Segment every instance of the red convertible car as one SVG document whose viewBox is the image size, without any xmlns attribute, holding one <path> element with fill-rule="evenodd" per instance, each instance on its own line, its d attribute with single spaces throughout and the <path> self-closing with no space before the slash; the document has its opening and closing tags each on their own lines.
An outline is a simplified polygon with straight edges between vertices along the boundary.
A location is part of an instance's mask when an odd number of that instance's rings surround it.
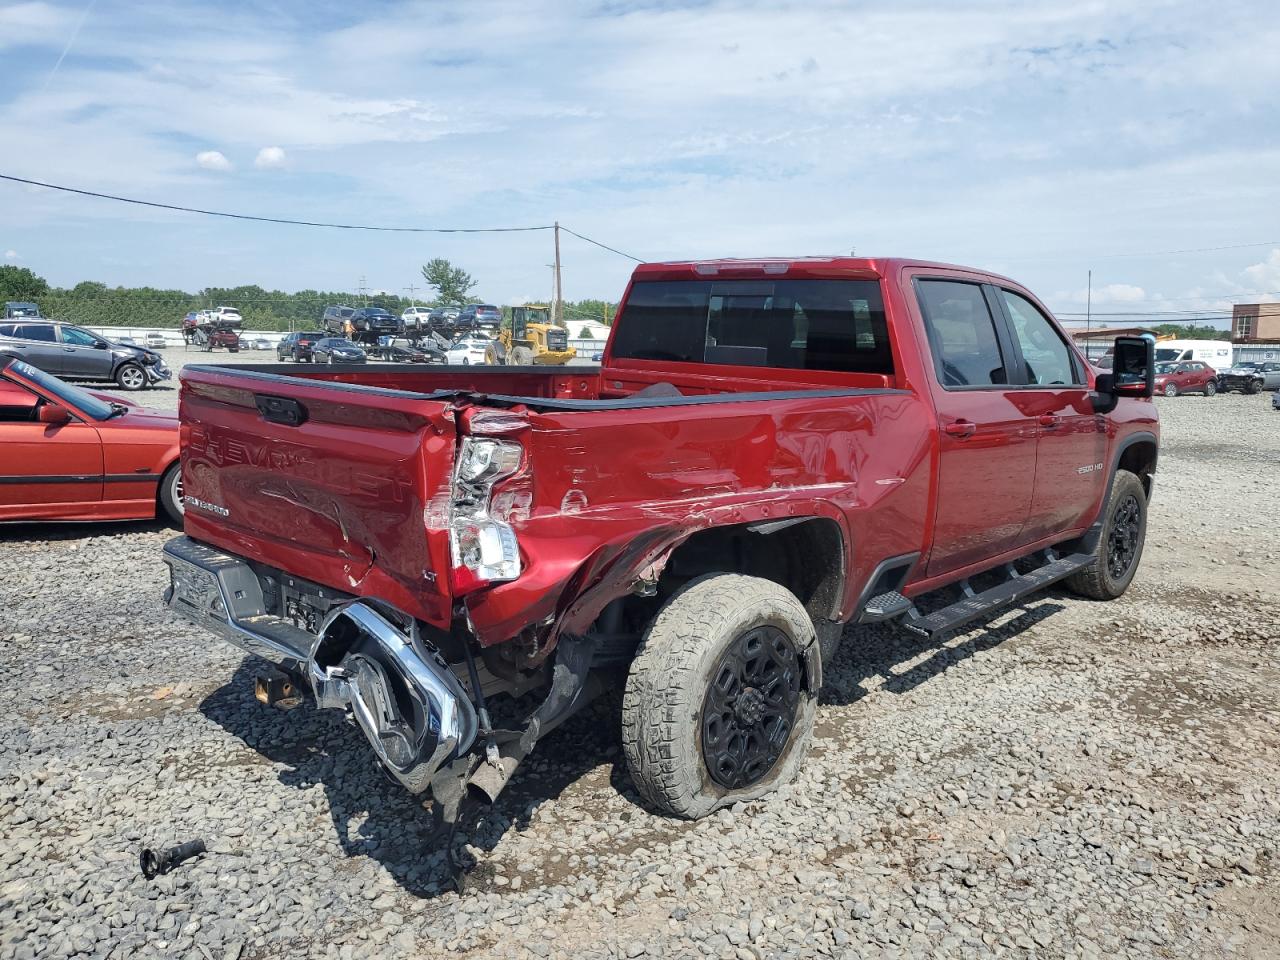
<svg viewBox="0 0 1280 960">
<path fill-rule="evenodd" d="M 154 412 L 70 385 L 20 360 L 0 356 L 0 520 L 113 520 L 154 518 L 160 511 L 181 525 L 183 509 L 179 455 L 178 417 Z"/>
</svg>

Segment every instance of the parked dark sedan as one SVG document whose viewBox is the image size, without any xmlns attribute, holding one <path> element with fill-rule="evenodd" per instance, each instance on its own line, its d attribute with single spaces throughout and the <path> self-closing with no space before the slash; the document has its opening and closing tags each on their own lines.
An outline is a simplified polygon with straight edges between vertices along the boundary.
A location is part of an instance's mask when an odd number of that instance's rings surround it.
<svg viewBox="0 0 1280 960">
<path fill-rule="evenodd" d="M 314 362 L 341 363 L 364 363 L 368 360 L 365 351 L 360 347 L 348 340 L 340 338 L 322 338 L 312 346 L 312 355 Z"/>
<path fill-rule="evenodd" d="M 325 333 L 314 331 L 310 332 L 293 332 L 286 335 L 277 345 L 277 360 L 291 359 L 296 362 L 311 361 L 313 348 L 316 343 L 325 338 Z"/>
</svg>

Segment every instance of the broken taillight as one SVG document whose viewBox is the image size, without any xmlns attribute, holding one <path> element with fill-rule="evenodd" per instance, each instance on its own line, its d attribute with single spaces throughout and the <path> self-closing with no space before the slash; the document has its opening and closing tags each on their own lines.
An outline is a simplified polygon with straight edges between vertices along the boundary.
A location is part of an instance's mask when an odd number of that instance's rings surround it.
<svg viewBox="0 0 1280 960">
<path fill-rule="evenodd" d="M 513 580 L 521 574 L 521 560 L 515 531 L 506 521 L 509 517 L 505 510 L 498 519 L 491 509 L 495 484 L 514 475 L 520 468 L 523 457 L 523 447 L 514 441 L 466 437 L 462 441 L 455 466 L 449 516 L 453 593 L 459 596 L 491 583 Z"/>
</svg>

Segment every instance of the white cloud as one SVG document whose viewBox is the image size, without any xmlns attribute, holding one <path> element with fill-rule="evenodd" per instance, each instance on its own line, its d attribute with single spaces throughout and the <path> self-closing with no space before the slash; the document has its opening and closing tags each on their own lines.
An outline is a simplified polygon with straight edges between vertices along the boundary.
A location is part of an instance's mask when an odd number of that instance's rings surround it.
<svg viewBox="0 0 1280 960">
<path fill-rule="evenodd" d="M 1280 249 L 1272 249 L 1266 259 L 1260 262 L 1246 267 L 1242 272 L 1253 292 L 1269 294 L 1268 300 L 1274 300 L 1277 293 L 1280 289 Z"/>
<path fill-rule="evenodd" d="M 19 259 L 18 253 L 13 249 L 9 249 L 4 252 L 4 258 L 8 260 L 15 260 Z"/>
<path fill-rule="evenodd" d="M 79 14 L 42 2 L 26 2 L 0 7 L 0 48 L 30 44 L 61 44 L 66 32 L 74 23 Z"/>
<path fill-rule="evenodd" d="M 1130 284 L 1120 283 L 1113 283 L 1105 285 L 1094 292 L 1094 296 L 1097 301 L 1105 303 L 1109 302 L 1130 303 L 1142 301 L 1147 298 L 1146 292 L 1142 287 Z"/>
<path fill-rule="evenodd" d="M 255 158 L 254 165 L 260 169 L 275 169 L 284 167 L 286 163 L 286 152 L 278 146 L 268 146 L 261 149 Z"/>
<path fill-rule="evenodd" d="M 223 172 L 231 170 L 232 165 L 225 155 L 215 150 L 201 151 L 195 157 L 196 163 L 204 169 Z"/>
<path fill-rule="evenodd" d="M 483 4 L 394 3 L 341 19 L 282 6 L 212 9 L 187 0 L 167 0 L 85 24 L 95 57 L 69 56 L 50 89 L 21 88 L 0 103 L 0 142 L 23 142 L 16 175 L 231 210 L 258 208 L 265 177 L 200 177 L 245 166 L 294 169 L 290 195 L 271 199 L 273 214 L 350 222 L 467 226 L 563 223 L 645 258 L 839 252 L 893 253 L 991 266 L 1083 310 L 1085 271 L 1093 268 L 1095 303 L 1150 310 L 1165 299 L 1280 288 L 1240 273 L 1257 252 L 1110 260 L 1100 255 L 1215 246 L 1264 237 L 1280 195 L 1274 175 L 1280 151 L 1255 135 L 1280 123 L 1280 107 L 1264 91 L 1280 87 L 1280 24 L 1250 16 L 1249 5 L 1225 5 L 1208 21 L 1194 0 L 1162 0 L 1157 18 L 1143 0 L 1037 5 L 1001 0 L 957 4 L 928 0 L 857 10 L 845 0 L 809 0 L 782 17 L 764 0 L 618 3 L 595 0 L 490 0 Z M 176 251 L 144 260 L 155 276 L 110 278 L 198 287 L 217 280 L 318 288 L 367 264 L 370 283 L 400 290 L 431 255 L 448 256 L 478 276 L 485 300 L 506 288 L 548 299 L 549 233 L 421 238 L 294 230 L 285 244 L 278 229 L 110 206 L 43 192 L 17 198 L 5 220 L 50 231 L 60 251 L 47 270 L 77 272 L 88 255 L 77 218 L 130 222 L 145 248 Z M 78 15 L 75 6 L 0 0 L 0 49 L 14 37 L 53 63 Z M 618 296 L 630 267 L 627 260 L 564 237 L 567 296 Z M 181 220 L 185 244 L 198 235 L 207 257 L 158 242 Z M 90 184 L 82 162 L 85 142 L 98 145 Z M 216 143 L 227 152 L 204 151 L 193 166 L 189 143 Z M 305 153 L 305 171 L 278 145 L 286 142 Z M 378 49 L 377 69 L 351 51 Z"/>
</svg>

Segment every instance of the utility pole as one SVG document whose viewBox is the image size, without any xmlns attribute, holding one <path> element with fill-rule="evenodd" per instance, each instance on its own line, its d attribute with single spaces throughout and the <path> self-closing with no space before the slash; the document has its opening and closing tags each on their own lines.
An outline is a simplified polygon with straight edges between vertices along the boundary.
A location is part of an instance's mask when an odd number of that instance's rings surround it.
<svg viewBox="0 0 1280 960">
<path fill-rule="evenodd" d="M 1086 342 L 1088 339 L 1088 335 L 1091 328 L 1091 268 L 1087 275 L 1087 297 L 1086 320 Z"/>
<path fill-rule="evenodd" d="M 363 299 L 363 306 L 368 306 L 367 287 L 366 278 L 363 274 L 359 279 L 359 285 L 358 292 Z"/>
<path fill-rule="evenodd" d="M 416 306 L 416 290 L 420 289 L 411 283 L 410 285 L 404 288 L 410 295 L 411 305 Z"/>
<path fill-rule="evenodd" d="M 562 319 L 562 300 L 561 261 L 560 254 L 560 227 L 558 221 L 554 223 L 554 288 L 555 298 L 553 308 L 553 322 L 557 325 L 563 325 Z"/>
</svg>

